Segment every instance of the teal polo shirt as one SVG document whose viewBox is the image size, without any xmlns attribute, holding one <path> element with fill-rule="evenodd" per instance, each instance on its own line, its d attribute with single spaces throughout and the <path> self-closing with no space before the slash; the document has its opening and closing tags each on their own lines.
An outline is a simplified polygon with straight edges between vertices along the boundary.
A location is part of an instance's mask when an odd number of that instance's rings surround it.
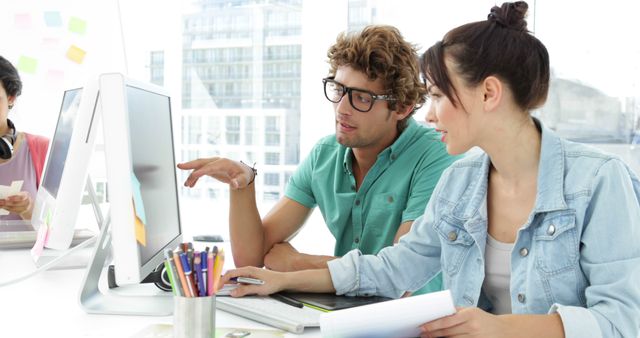
<svg viewBox="0 0 640 338">
<path fill-rule="evenodd" d="M 394 143 L 382 151 L 362 182 L 360 189 L 356 192 L 356 182 L 352 170 L 352 149 L 339 144 L 334 134 L 323 138 L 316 144 L 309 155 L 299 166 L 288 183 L 285 194 L 289 198 L 311 209 L 318 206 L 329 229 L 336 240 L 334 256 L 342 256 L 351 250 L 358 248 L 363 254 L 376 254 L 384 247 L 393 245 L 393 240 L 401 223 L 414 220 L 424 213 L 426 205 L 443 171 L 458 158 L 448 154 L 438 132 L 417 123 L 414 119 L 410 117 L 406 127 Z M 427 291 L 441 290 L 441 278 L 436 279 Z"/>
</svg>

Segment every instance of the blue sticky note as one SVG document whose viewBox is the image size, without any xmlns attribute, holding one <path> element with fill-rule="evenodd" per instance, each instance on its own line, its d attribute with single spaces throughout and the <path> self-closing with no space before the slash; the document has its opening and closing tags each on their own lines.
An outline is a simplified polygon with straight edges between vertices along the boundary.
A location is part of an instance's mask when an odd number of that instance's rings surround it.
<svg viewBox="0 0 640 338">
<path fill-rule="evenodd" d="M 141 185 L 139 181 L 133 172 L 131 172 L 132 191 L 136 214 L 145 225 L 147 224 L 144 206 L 143 200 L 141 194 Z"/>
<path fill-rule="evenodd" d="M 61 27 L 62 25 L 62 19 L 59 11 L 47 11 L 45 12 L 44 13 L 44 20 L 47 26 L 50 27 Z"/>
</svg>

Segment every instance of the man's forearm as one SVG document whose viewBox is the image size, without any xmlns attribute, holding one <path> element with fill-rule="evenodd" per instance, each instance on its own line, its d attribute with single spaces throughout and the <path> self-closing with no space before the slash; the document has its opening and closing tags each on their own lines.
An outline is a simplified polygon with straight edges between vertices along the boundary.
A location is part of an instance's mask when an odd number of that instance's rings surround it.
<svg viewBox="0 0 640 338">
<path fill-rule="evenodd" d="M 261 218 L 256 205 L 255 194 L 255 185 L 251 184 L 243 189 L 235 190 L 230 190 L 230 201 L 229 224 L 232 250 L 234 261 L 236 267 L 251 266 L 262 267 L 264 254 L 264 231 Z"/>
</svg>

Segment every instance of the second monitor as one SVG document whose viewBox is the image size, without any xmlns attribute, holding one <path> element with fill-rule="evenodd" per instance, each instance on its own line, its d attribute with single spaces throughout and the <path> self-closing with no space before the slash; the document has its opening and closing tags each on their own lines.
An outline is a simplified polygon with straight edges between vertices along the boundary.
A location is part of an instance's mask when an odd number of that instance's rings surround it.
<svg viewBox="0 0 640 338">
<path fill-rule="evenodd" d="M 163 260 L 163 249 L 176 247 L 182 240 L 179 208 L 170 96 L 163 88 L 129 79 L 121 74 L 103 74 L 100 78 L 100 88 L 103 117 L 105 152 L 113 245 L 113 251 L 116 283 L 121 285 L 138 283 L 153 271 Z"/>
<path fill-rule="evenodd" d="M 174 309 L 171 294 L 156 289 L 155 294 L 147 295 L 115 293 L 111 290 L 102 291 L 99 286 L 101 277 L 105 272 L 104 266 L 112 251 L 116 285 L 138 284 L 163 262 L 163 252 L 165 248 L 174 248 L 182 241 L 174 151 L 170 96 L 163 88 L 130 79 L 120 74 L 102 74 L 99 82 L 104 132 L 105 158 L 110 209 L 101 231 L 91 262 L 87 268 L 80 294 L 80 304 L 86 312 L 103 314 L 170 315 Z"/>
</svg>

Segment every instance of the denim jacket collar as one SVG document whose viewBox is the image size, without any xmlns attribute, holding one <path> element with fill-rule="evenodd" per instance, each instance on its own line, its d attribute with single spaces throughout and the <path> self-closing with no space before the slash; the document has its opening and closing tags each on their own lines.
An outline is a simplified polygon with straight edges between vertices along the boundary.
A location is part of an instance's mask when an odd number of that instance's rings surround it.
<svg viewBox="0 0 640 338">
<path fill-rule="evenodd" d="M 536 125 L 541 132 L 542 136 L 536 199 L 533 214 L 558 210 L 566 209 L 567 205 L 563 194 L 564 180 L 564 149 L 560 138 L 537 119 L 533 118 Z M 488 184 L 488 176 L 491 164 L 488 154 L 484 153 L 472 164 L 481 167 L 476 176 L 466 189 L 451 211 L 451 216 L 464 222 L 467 229 L 475 224 L 487 221 L 480 211 L 487 196 Z"/>
</svg>

